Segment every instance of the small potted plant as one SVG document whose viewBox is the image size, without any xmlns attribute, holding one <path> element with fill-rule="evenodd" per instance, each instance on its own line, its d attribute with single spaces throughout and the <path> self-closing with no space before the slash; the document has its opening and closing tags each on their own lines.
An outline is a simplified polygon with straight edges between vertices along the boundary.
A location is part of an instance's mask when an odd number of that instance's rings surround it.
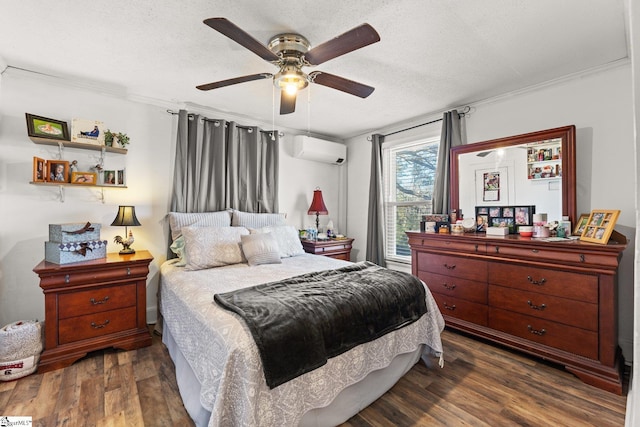
<svg viewBox="0 0 640 427">
<path fill-rule="evenodd" d="M 127 148 L 126 147 L 128 143 L 129 145 L 130 139 L 127 134 L 119 132 L 117 135 L 115 135 L 117 139 L 117 143 L 123 148 Z"/>
<path fill-rule="evenodd" d="M 130 138 L 127 134 L 119 132 L 113 132 L 108 129 L 104 132 L 105 136 L 105 146 L 112 147 L 116 145 L 126 149 L 126 145 L 130 143 Z"/>
<path fill-rule="evenodd" d="M 105 139 L 104 137 L 104 142 L 105 146 L 112 147 L 114 142 L 114 138 L 116 137 L 116 134 L 110 131 L 110 129 L 107 129 L 104 133 Z"/>
</svg>

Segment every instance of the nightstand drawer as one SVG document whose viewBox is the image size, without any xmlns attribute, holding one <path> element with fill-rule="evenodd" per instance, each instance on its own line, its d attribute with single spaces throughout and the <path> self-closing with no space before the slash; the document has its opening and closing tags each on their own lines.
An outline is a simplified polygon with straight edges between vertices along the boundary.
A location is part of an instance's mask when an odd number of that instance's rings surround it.
<svg viewBox="0 0 640 427">
<path fill-rule="evenodd" d="M 136 327 L 136 306 L 126 308 L 70 318 L 59 321 L 59 344 L 65 344 L 90 338 L 112 334 L 118 332 L 125 331 Z"/>
<path fill-rule="evenodd" d="M 61 293 L 58 298 L 58 304 L 59 318 L 62 319 L 88 314 L 102 312 L 136 305 L 137 300 L 136 295 L 136 287 L 135 283 L 125 284 L 125 285 L 101 287 L 79 292 L 69 293 Z"/>
<path fill-rule="evenodd" d="M 94 283 L 99 283 L 110 282 L 129 279 L 133 277 L 146 277 L 148 273 L 148 265 L 137 265 L 123 266 L 105 265 L 100 269 L 96 268 L 90 271 L 69 271 L 69 273 L 60 273 L 41 277 L 41 284 L 45 287 L 70 286 L 89 282 Z"/>
</svg>

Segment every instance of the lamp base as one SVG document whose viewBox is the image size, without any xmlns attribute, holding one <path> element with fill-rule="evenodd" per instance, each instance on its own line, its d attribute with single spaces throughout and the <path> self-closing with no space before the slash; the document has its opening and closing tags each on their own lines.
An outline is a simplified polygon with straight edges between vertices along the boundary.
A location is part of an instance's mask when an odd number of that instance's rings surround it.
<svg viewBox="0 0 640 427">
<path fill-rule="evenodd" d="M 135 252 L 135 250 L 131 248 L 126 248 L 119 251 L 119 254 L 134 254 Z"/>
</svg>

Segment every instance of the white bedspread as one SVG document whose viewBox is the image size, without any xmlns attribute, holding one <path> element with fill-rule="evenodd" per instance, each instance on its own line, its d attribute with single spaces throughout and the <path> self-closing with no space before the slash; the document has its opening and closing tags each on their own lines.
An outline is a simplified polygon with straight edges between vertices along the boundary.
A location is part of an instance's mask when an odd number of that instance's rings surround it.
<svg viewBox="0 0 640 427">
<path fill-rule="evenodd" d="M 272 264 L 249 267 L 246 263 L 198 271 L 186 271 L 169 261 L 161 266 L 160 305 L 165 324 L 171 331 L 179 347 L 202 385 L 201 405 L 212 413 L 209 426 L 253 426 L 298 425 L 302 416 L 310 409 L 323 407 L 330 403 L 341 390 L 365 377 L 369 372 L 386 367 L 396 355 L 414 351 L 422 344 L 428 345 L 424 357 L 442 355 L 440 334 L 444 326 L 444 321 L 428 289 L 426 293 L 428 313 L 416 322 L 373 341 L 362 345 L 329 360 L 327 364 L 270 390 L 265 381 L 258 350 L 248 329 L 240 317 L 218 306 L 213 300 L 213 294 L 286 278 L 299 274 L 344 266 L 346 262 L 326 257 L 306 254 L 282 259 L 282 264 Z"/>
</svg>

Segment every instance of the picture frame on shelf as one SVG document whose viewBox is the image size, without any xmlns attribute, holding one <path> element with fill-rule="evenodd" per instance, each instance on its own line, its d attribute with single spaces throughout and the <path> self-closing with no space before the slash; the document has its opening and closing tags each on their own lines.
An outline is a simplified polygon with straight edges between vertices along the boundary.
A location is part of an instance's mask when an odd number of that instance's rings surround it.
<svg viewBox="0 0 640 427">
<path fill-rule="evenodd" d="M 69 141 L 69 133 L 68 126 L 66 122 L 27 113 L 25 113 L 27 128 L 27 132 L 29 137 L 52 140 Z"/>
<path fill-rule="evenodd" d="M 620 210 L 592 210 L 581 234 L 580 240 L 594 243 L 607 244 L 612 234 L 620 212 Z"/>
<path fill-rule="evenodd" d="M 57 160 L 49 160 L 46 162 L 47 166 L 47 182 L 54 182 L 65 183 L 69 182 L 69 161 L 60 160 L 56 159 Z"/>
<path fill-rule="evenodd" d="M 118 169 L 120 170 L 116 170 L 116 185 L 123 186 L 127 185 L 126 184 L 125 177 L 125 169 Z"/>
<path fill-rule="evenodd" d="M 71 177 L 71 183 L 81 185 L 97 185 L 97 173 L 93 172 L 79 172 L 75 171 L 77 172 L 72 172 Z"/>
<path fill-rule="evenodd" d="M 71 125 L 71 142 L 84 143 L 96 145 L 104 145 L 105 137 L 104 133 L 105 127 L 103 121 L 74 118 Z"/>
<path fill-rule="evenodd" d="M 588 222 L 590 214 L 581 214 L 575 225 L 572 235 L 577 236 L 581 236 L 584 229 Z"/>
<path fill-rule="evenodd" d="M 104 177 L 103 184 L 106 185 L 116 185 L 116 174 L 115 170 L 106 170 L 102 172 Z"/>
<path fill-rule="evenodd" d="M 46 160 L 38 157 L 33 157 L 33 173 L 32 182 L 46 182 L 47 178 L 47 165 Z"/>
</svg>

